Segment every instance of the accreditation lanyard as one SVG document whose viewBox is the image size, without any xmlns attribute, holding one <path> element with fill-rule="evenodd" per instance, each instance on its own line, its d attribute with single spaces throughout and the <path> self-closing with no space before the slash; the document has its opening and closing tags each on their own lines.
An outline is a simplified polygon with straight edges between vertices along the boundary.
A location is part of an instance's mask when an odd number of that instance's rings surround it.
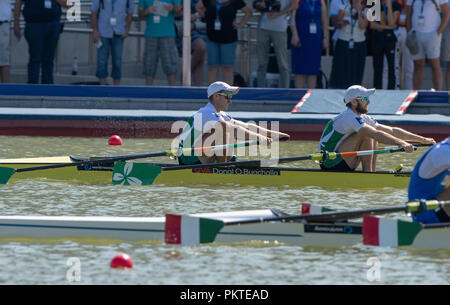
<svg viewBox="0 0 450 305">
<path fill-rule="evenodd" d="M 219 15 L 220 10 L 223 5 L 223 2 L 218 0 L 216 0 L 216 18 L 214 24 L 214 30 L 219 31 L 221 30 L 221 24 L 220 20 Z"/>
<path fill-rule="evenodd" d="M 353 32 L 354 34 L 354 28 L 358 20 L 358 18 L 353 18 L 353 7 L 351 4 L 350 11 L 350 16 L 351 34 L 351 38 L 349 42 L 349 48 L 352 49 L 353 49 L 354 45 Z"/>
<path fill-rule="evenodd" d="M 111 0 L 111 14 L 112 14 L 110 18 L 110 23 L 112 27 L 113 25 L 113 27 L 117 25 L 117 18 L 115 16 L 114 11 L 114 7 L 116 0 Z"/>
<path fill-rule="evenodd" d="M 422 3 L 421 8 L 421 12 L 418 18 L 418 22 L 419 26 L 423 27 L 425 23 L 425 19 L 423 13 L 425 2 L 427 0 L 423 0 L 421 1 Z"/>
<path fill-rule="evenodd" d="M 310 34 L 316 34 L 317 32 L 317 26 L 315 22 L 315 0 L 308 0 L 308 5 L 310 9 L 311 15 L 311 20 L 310 24 L 309 29 Z"/>
</svg>

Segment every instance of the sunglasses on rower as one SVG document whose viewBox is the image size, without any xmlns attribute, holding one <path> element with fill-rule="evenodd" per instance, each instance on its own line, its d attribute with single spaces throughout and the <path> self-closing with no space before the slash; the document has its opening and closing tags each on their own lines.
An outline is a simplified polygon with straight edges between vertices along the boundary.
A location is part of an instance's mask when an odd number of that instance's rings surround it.
<svg viewBox="0 0 450 305">
<path fill-rule="evenodd" d="M 368 102 L 369 100 L 369 98 L 367 97 L 357 97 L 359 98 L 355 98 L 364 102 Z"/>
<path fill-rule="evenodd" d="M 219 92 L 218 95 L 224 96 L 227 100 L 231 100 L 232 98 L 232 94 L 230 94 Z"/>
</svg>

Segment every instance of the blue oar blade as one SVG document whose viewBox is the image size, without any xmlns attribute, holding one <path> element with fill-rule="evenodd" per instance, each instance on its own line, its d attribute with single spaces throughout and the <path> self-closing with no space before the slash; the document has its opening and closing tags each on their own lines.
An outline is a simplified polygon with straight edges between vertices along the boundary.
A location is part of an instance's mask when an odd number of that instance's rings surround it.
<svg viewBox="0 0 450 305">
<path fill-rule="evenodd" d="M 162 172 L 161 167 L 148 164 L 141 163 L 127 162 L 115 162 L 112 180 L 112 184 L 117 185 L 117 184 L 124 185 L 151 185 L 159 174 Z"/>
<path fill-rule="evenodd" d="M 15 172 L 15 170 L 14 168 L 4 167 L 0 167 L 0 184 L 7 184 L 7 183 L 11 177 Z"/>
</svg>

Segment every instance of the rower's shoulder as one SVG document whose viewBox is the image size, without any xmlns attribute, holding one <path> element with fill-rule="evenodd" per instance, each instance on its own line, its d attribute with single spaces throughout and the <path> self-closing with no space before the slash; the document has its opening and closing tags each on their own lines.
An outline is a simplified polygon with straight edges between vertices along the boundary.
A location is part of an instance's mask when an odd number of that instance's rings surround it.
<svg viewBox="0 0 450 305">
<path fill-rule="evenodd" d="M 346 109 L 334 117 L 333 120 L 343 120 L 350 119 L 356 117 L 358 117 L 358 115 L 354 113 L 351 109 Z"/>
</svg>

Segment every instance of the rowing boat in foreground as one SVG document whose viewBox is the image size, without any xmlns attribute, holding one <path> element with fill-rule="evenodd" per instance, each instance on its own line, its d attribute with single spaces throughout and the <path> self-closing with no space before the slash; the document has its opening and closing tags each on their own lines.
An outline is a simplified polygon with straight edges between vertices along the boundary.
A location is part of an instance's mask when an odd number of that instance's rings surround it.
<svg viewBox="0 0 450 305">
<path fill-rule="evenodd" d="M 328 188 L 350 188 L 373 189 L 385 187 L 404 188 L 408 186 L 410 173 L 406 172 L 381 171 L 374 173 L 365 173 L 360 171 L 350 172 L 326 172 L 319 169 L 284 167 L 212 167 L 164 171 L 156 177 L 154 184 L 175 185 L 228 185 L 289 187 L 296 188 L 307 186 L 316 186 Z M 88 183 L 112 183 L 112 177 L 113 163 L 108 164 L 66 167 L 34 171 L 20 172 L 11 177 L 11 182 L 23 179 L 43 178 L 49 180 Z M 20 168 L 54 164 L 68 164 L 89 159 L 71 156 L 62 156 L 60 157 L 8 159 L 0 159 L 0 167 Z M 157 164 L 168 167 L 176 164 Z"/>
<path fill-rule="evenodd" d="M 135 242 L 142 241 L 165 241 L 165 217 L 78 217 L 56 216 L 0 216 L 0 238 L 47 238 L 51 239 L 72 238 L 94 238 Z M 362 244 L 363 223 L 349 222 L 334 223 L 330 222 L 313 223 L 293 222 L 262 222 L 258 223 L 222 227 L 215 240 L 221 242 L 267 241 L 299 245 L 348 246 Z M 412 247 L 423 248 L 445 248 L 450 247 L 450 223 L 433 226 L 425 226 L 413 240 Z M 282 216 L 287 214 L 273 209 L 194 214 L 190 216 L 201 217 L 230 222 L 253 219 L 268 219 Z"/>
</svg>

